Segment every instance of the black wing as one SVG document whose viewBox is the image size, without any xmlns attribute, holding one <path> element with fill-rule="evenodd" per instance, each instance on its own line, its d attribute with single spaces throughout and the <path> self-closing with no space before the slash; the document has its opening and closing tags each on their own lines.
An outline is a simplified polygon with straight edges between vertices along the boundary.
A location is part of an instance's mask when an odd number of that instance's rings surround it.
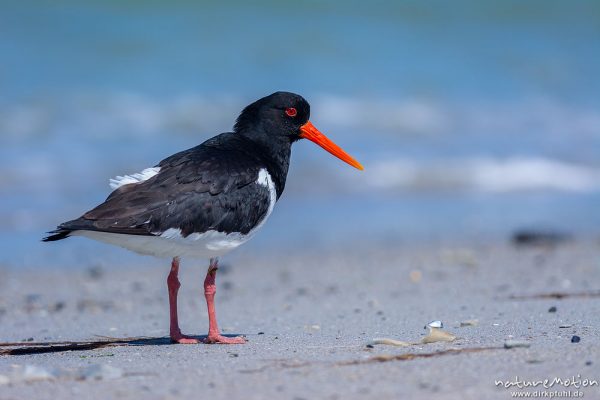
<svg viewBox="0 0 600 400">
<path fill-rule="evenodd" d="M 194 148 L 176 154 L 158 163 L 161 172 L 144 182 L 124 185 L 112 192 L 104 202 L 78 219 L 61 224 L 45 241 L 59 240 L 68 236 L 70 232 L 77 230 L 87 230 L 136 235 L 158 235 L 170 228 L 181 229 L 182 235 L 213 230 L 229 233 L 234 232 L 247 233 L 265 217 L 269 206 L 270 193 L 266 186 L 255 184 L 260 170 L 264 164 L 259 157 L 260 149 L 254 149 L 254 144 L 241 136 L 225 132 Z"/>
</svg>

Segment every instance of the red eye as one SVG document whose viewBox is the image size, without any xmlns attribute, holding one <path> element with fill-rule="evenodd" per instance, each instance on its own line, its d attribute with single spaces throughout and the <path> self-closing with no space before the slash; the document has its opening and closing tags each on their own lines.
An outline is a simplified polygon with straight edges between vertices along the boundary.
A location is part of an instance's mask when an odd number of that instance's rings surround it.
<svg viewBox="0 0 600 400">
<path fill-rule="evenodd" d="M 297 114 L 297 110 L 294 108 L 287 108 L 285 111 L 286 114 L 291 117 L 295 117 Z"/>
</svg>

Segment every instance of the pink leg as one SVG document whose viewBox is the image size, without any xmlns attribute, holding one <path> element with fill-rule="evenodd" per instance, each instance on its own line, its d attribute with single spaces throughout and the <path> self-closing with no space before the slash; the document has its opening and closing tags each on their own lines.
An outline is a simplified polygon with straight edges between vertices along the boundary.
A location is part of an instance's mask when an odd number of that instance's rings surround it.
<svg viewBox="0 0 600 400">
<path fill-rule="evenodd" d="M 167 279 L 167 283 L 169 296 L 170 314 L 170 336 L 172 343 L 189 344 L 198 343 L 199 340 L 181 333 L 178 323 L 177 300 L 178 291 L 180 287 L 180 283 L 178 279 L 179 261 L 179 257 L 174 257 L 172 261 L 170 272 Z"/>
<path fill-rule="evenodd" d="M 235 344 L 242 344 L 247 342 L 243 337 L 225 337 L 220 334 L 217 322 L 214 301 L 216 290 L 215 280 L 218 267 L 218 258 L 212 258 L 210 263 L 204 283 L 205 296 L 207 304 L 209 320 L 209 329 L 207 337 L 204 339 L 204 343 Z"/>
</svg>

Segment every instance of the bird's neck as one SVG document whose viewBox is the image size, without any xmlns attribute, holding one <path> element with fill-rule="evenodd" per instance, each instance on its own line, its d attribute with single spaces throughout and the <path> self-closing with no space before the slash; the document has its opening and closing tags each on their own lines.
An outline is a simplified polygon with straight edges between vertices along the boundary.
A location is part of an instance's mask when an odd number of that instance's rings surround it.
<svg viewBox="0 0 600 400">
<path fill-rule="evenodd" d="M 264 130 L 252 129 L 247 130 L 241 129 L 234 131 L 236 135 L 240 135 L 246 139 L 251 141 L 256 148 L 256 152 L 264 163 L 276 186 L 277 196 L 278 200 L 282 194 L 285 186 L 289 165 L 291 152 L 291 142 L 288 137 L 282 136 L 264 134 Z"/>
<path fill-rule="evenodd" d="M 289 166 L 291 151 L 291 143 L 288 141 L 283 141 L 280 143 L 273 143 L 272 141 L 268 145 L 261 143 L 257 143 L 261 150 L 263 158 L 267 165 L 267 169 L 273 180 L 276 186 L 277 194 L 277 200 L 282 195 L 285 185 Z"/>
</svg>

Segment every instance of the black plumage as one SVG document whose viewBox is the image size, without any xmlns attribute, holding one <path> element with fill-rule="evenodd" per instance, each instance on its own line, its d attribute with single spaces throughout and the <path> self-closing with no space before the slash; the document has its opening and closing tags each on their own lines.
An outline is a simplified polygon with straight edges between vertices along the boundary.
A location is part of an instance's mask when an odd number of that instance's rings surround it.
<svg viewBox="0 0 600 400">
<path fill-rule="evenodd" d="M 225 133 L 203 144 L 170 157 L 158 164 L 161 172 L 142 183 L 131 183 L 120 187 L 110 194 L 107 200 L 78 219 L 60 224 L 56 233 L 44 240 L 64 239 L 65 231 L 87 230 L 134 235 L 159 235 L 170 228 L 180 229 L 184 237 L 195 232 L 201 233 L 210 230 L 228 233 L 235 232 L 246 234 L 264 217 L 269 205 L 269 192 L 267 187 L 255 184 L 262 164 L 256 154 L 235 150 L 239 143 L 248 141 L 231 133 Z M 217 140 L 221 146 L 212 146 Z"/>
<path fill-rule="evenodd" d="M 299 139 L 299 128 L 308 121 L 310 110 L 308 103 L 300 96 L 291 93 L 277 92 L 254 103 L 245 108 L 235 124 L 234 131 L 218 135 L 197 146 L 166 158 L 156 166 L 161 168 L 158 174 L 142 182 L 123 185 L 112 192 L 105 201 L 79 218 L 59 225 L 44 241 L 53 241 L 67 238 L 72 231 L 84 230 L 133 235 L 156 236 L 171 228 L 180 229 L 182 236 L 214 230 L 219 232 L 247 234 L 263 220 L 270 205 L 270 190 L 264 185 L 256 184 L 261 169 L 265 168 L 274 183 L 278 200 L 283 191 L 287 175 L 292 143 Z M 292 107 L 299 112 L 294 118 L 287 118 L 282 111 Z"/>
</svg>

